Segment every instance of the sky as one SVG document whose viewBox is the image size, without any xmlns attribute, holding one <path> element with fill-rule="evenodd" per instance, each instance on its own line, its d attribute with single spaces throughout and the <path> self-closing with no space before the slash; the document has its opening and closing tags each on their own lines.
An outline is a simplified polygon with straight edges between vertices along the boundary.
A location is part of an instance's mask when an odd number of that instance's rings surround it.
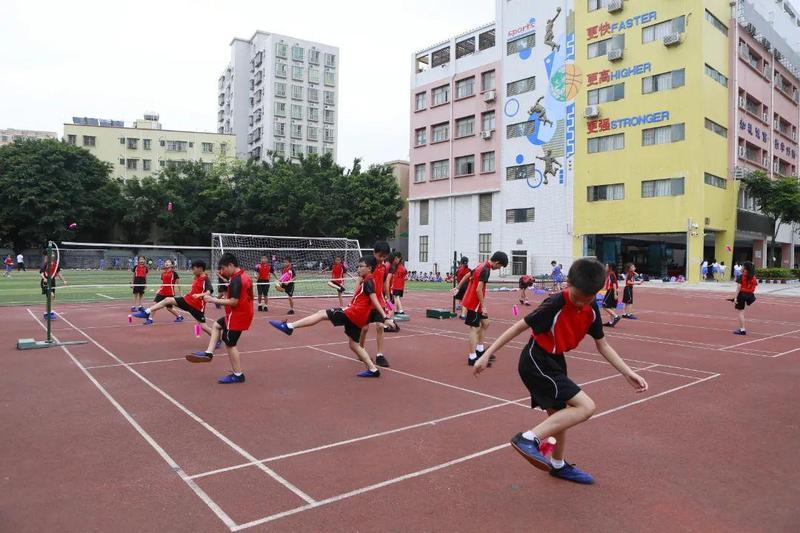
<svg viewBox="0 0 800 533">
<path fill-rule="evenodd" d="M 349 168 L 356 156 L 368 164 L 408 158 L 410 81 L 413 52 L 495 19 L 495 0 L 293 0 L 289 1 L 213 0 L 137 0 L 132 2 L 86 0 L 60 1 L 3 0 L 0 21 L 0 128 L 47 130 L 63 135 L 63 126 L 73 115 L 122 120 L 129 125 L 146 111 L 158 111 L 164 129 L 217 131 L 217 79 L 230 60 L 230 42 L 233 37 L 250 38 L 257 29 L 335 45 L 340 48 L 338 162 Z"/>
</svg>

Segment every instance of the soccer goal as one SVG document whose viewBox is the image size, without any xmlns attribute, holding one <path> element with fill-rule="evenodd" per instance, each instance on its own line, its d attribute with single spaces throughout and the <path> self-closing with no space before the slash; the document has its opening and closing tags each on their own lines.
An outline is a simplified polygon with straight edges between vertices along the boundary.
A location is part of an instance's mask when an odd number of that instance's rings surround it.
<svg viewBox="0 0 800 533">
<path fill-rule="evenodd" d="M 353 277 L 361 254 L 359 241 L 354 239 L 319 237 L 294 237 L 240 234 L 213 233 L 211 245 L 211 264 L 215 266 L 223 253 L 229 252 L 235 255 L 241 267 L 252 273 L 261 260 L 262 256 L 266 256 L 273 273 L 270 280 L 274 285 L 281 276 L 286 260 L 290 261 L 295 273 L 295 297 L 305 297 L 332 296 L 337 293 L 327 285 L 331 278 L 331 269 L 335 259 L 340 258 L 345 268 L 345 286 L 348 292 L 354 287 Z M 272 293 L 280 298 L 281 293 Z"/>
</svg>

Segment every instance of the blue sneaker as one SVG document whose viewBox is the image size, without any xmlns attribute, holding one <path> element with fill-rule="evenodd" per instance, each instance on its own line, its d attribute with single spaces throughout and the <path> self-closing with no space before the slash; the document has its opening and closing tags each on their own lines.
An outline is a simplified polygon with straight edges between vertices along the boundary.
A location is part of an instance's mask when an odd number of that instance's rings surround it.
<svg viewBox="0 0 800 533">
<path fill-rule="evenodd" d="M 133 306 L 130 308 L 130 312 L 131 311 L 133 312 L 137 310 L 137 307 Z"/>
<path fill-rule="evenodd" d="M 594 484 L 594 478 L 589 474 L 580 470 L 573 465 L 565 462 L 565 465 L 559 469 L 551 468 L 550 473 L 551 476 L 570 481 L 581 484 Z"/>
<path fill-rule="evenodd" d="M 631 314 L 623 314 L 622 317 L 627 319 L 636 320 L 637 318 L 635 315 Z"/>
<path fill-rule="evenodd" d="M 544 471 L 552 471 L 552 466 L 548 458 L 541 453 L 539 449 L 539 443 L 534 440 L 530 440 L 523 437 L 522 433 L 519 433 L 512 438 L 510 442 L 513 448 L 519 453 L 535 467 Z"/>
<path fill-rule="evenodd" d="M 197 351 L 185 356 L 187 361 L 194 363 L 202 363 L 211 362 L 213 358 L 213 354 L 208 352 L 202 351 Z"/>
<path fill-rule="evenodd" d="M 746 335 L 746 331 L 741 329 L 738 329 L 733 331 L 733 334 L 738 335 L 744 336 Z"/>
<path fill-rule="evenodd" d="M 144 321 L 144 325 L 149 325 L 153 324 L 153 320 L 151 318 L 148 318 Z"/>
<path fill-rule="evenodd" d="M 242 383 L 246 380 L 244 374 L 237 376 L 232 373 L 218 379 L 218 383 L 223 384 Z"/>
<path fill-rule="evenodd" d="M 176 317 L 176 318 L 174 322 L 179 323 L 183 322 L 185 317 L 181 316 Z"/>
<path fill-rule="evenodd" d="M 140 311 L 144 311 L 146 309 L 142 306 L 139 306 L 137 309 Z"/>
<path fill-rule="evenodd" d="M 381 370 L 377 369 L 375 371 L 367 370 L 361 372 L 357 374 L 357 377 L 371 378 L 375 378 L 380 377 L 380 371 Z"/>
<path fill-rule="evenodd" d="M 132 316 L 138 318 L 143 318 L 148 319 L 150 315 L 146 312 L 142 310 L 132 313 L 131 317 Z"/>
<path fill-rule="evenodd" d="M 275 328 L 279 330 L 288 335 L 292 335 L 294 329 L 289 328 L 286 321 L 270 320 L 269 323 Z"/>
</svg>

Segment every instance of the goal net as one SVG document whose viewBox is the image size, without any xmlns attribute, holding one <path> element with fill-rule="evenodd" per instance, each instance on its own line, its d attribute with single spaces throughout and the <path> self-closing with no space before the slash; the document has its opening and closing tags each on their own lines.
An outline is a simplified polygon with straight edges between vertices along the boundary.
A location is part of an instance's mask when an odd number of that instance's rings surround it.
<svg viewBox="0 0 800 533">
<path fill-rule="evenodd" d="M 358 240 L 342 238 L 312 237 L 290 237 L 259 235 L 213 233 L 211 245 L 211 264 L 213 269 L 223 253 L 229 252 L 235 255 L 240 266 L 253 276 L 256 265 L 260 263 L 262 256 L 266 256 L 273 273 L 270 280 L 274 286 L 281 274 L 286 260 L 290 260 L 295 273 L 295 297 L 336 295 L 336 291 L 327 285 L 331 278 L 331 271 L 335 258 L 339 257 L 345 268 L 344 284 L 348 293 L 354 286 L 353 278 L 361 253 Z M 270 296 L 280 297 L 283 293 L 271 291 Z"/>
</svg>

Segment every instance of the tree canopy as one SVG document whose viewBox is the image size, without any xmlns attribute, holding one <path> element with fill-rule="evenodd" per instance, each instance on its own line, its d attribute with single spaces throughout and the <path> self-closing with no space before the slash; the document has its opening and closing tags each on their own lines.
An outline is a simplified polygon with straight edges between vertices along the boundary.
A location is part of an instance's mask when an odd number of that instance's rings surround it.
<svg viewBox="0 0 800 533">
<path fill-rule="evenodd" d="M 770 219 L 772 223 L 773 233 L 771 237 L 771 246 L 774 247 L 780 227 L 784 224 L 800 223 L 800 183 L 796 178 L 785 176 L 779 176 L 775 179 L 771 178 L 761 171 L 756 171 L 742 178 L 743 185 L 746 189 L 748 194 L 753 197 L 761 213 Z M 769 254 L 770 265 L 775 254 L 772 250 Z"/>
</svg>

